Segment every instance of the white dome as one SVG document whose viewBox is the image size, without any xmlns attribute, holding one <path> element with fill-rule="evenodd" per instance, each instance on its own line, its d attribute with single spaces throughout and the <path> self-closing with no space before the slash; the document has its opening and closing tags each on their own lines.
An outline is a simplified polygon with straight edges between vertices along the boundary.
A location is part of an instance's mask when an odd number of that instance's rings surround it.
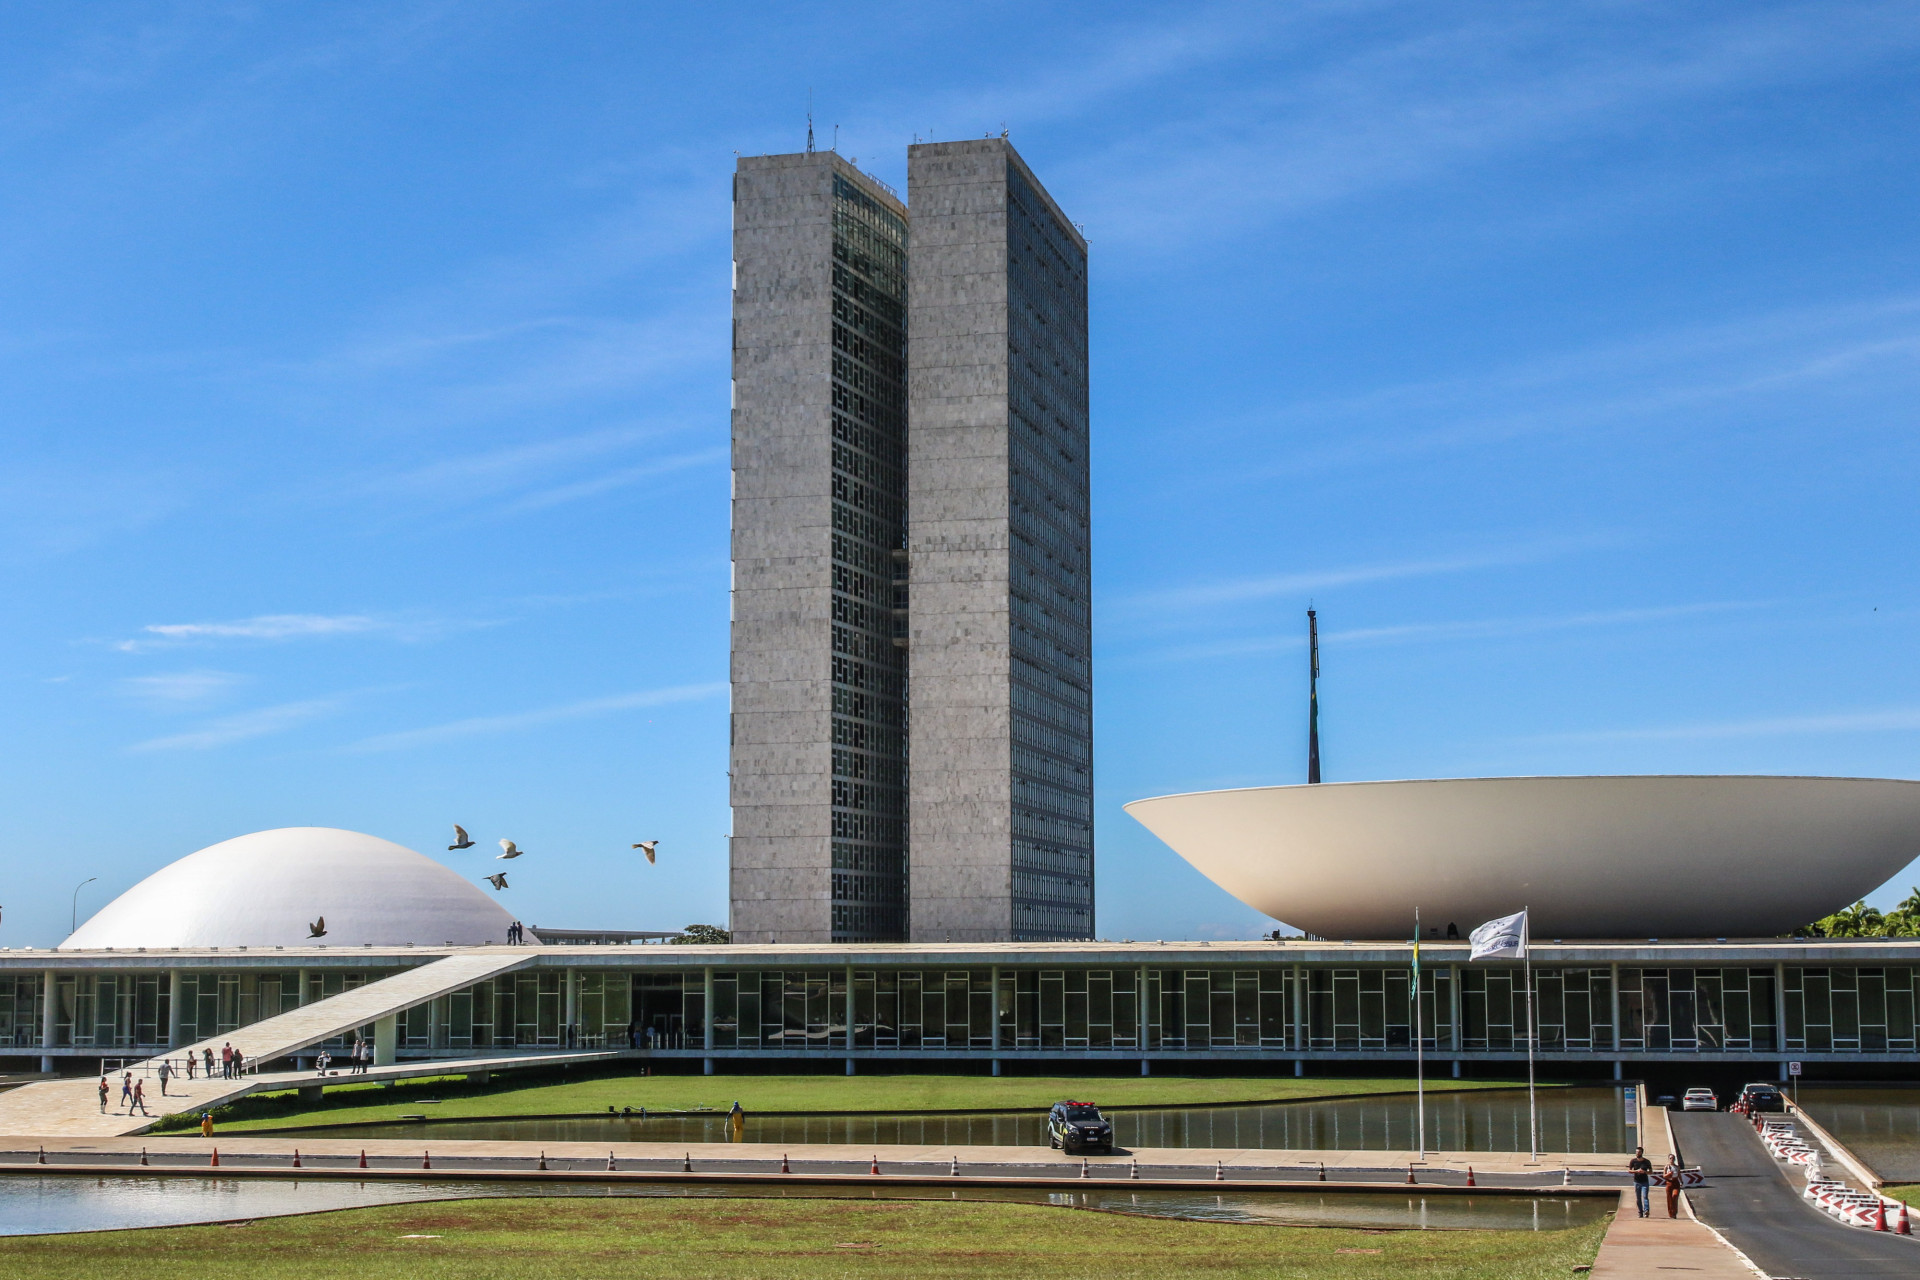
<svg viewBox="0 0 1920 1280">
<path fill-rule="evenodd" d="M 60 949 L 262 946 L 463 945 L 504 942 L 511 916 L 479 888 L 448 867 L 402 846 L 368 834 L 323 827 L 293 827 L 257 832 L 218 843 L 166 865 L 109 903 L 61 944 Z M 326 937 L 309 941 L 309 922 L 325 917 Z"/>
</svg>

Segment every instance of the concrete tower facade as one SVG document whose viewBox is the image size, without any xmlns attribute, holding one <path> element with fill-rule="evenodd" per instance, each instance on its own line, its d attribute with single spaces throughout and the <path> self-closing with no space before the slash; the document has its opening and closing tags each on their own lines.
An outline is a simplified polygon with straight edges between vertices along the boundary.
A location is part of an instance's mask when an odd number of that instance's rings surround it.
<svg viewBox="0 0 1920 1280">
<path fill-rule="evenodd" d="M 1002 941 L 1089 938 L 1093 931 L 1086 243 L 1005 139 L 916 146 L 909 153 L 912 217 L 888 189 L 830 152 L 741 159 L 735 177 L 732 836 L 732 929 L 740 942 Z"/>
<path fill-rule="evenodd" d="M 732 536 L 731 925 L 740 942 L 857 942 L 901 940 L 907 928 L 905 653 L 895 634 L 895 578 L 904 576 L 904 525 L 906 210 L 889 191 L 833 153 L 811 153 L 741 159 L 734 188 L 733 491 Z"/>
<path fill-rule="evenodd" d="M 910 572 L 912 934 L 916 941 L 1048 940 L 1093 937 L 1087 257 L 1084 239 L 1005 139 L 915 145 L 908 154 L 914 242 L 909 268 L 908 553 Z"/>
</svg>

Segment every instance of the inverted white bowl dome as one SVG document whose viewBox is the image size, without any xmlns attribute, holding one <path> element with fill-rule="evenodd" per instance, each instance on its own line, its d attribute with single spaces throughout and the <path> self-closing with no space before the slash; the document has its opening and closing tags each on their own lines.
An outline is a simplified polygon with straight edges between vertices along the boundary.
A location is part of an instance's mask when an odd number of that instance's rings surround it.
<svg viewBox="0 0 1920 1280">
<path fill-rule="evenodd" d="M 1124 808 L 1210 879 L 1257 910 L 1322 938 L 1379 940 L 1409 937 L 1416 906 L 1426 928 L 1469 930 L 1483 921 L 1531 906 L 1534 936 L 1580 938 L 1774 936 L 1821 917 L 1873 891 L 1920 854 L 1920 781 L 1770 776 L 1593 776 L 1391 781 L 1271 787 L 1177 795 L 1134 801 Z"/>
<path fill-rule="evenodd" d="M 117 897 L 60 944 L 61 949 L 328 945 L 473 945 L 504 942 L 511 917 L 482 890 L 451 869 L 401 845 L 366 834 L 324 827 L 292 827 L 253 833 L 215 844 L 168 864 Z M 324 917 L 326 937 L 309 940 L 309 923 Z"/>
</svg>

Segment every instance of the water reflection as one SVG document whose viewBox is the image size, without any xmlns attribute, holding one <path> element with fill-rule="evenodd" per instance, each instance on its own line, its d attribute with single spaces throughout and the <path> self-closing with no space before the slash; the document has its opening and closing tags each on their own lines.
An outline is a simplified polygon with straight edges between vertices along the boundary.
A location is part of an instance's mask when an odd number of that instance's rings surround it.
<svg viewBox="0 0 1920 1280">
<path fill-rule="evenodd" d="M 926 1188 L 770 1187 L 758 1184 L 562 1186 L 449 1180 L 354 1183 L 290 1179 L 213 1179 L 154 1176 L 100 1178 L 27 1174 L 0 1176 L 0 1235 L 59 1233 L 224 1221 L 429 1200 L 542 1196 L 960 1200 L 1047 1204 L 1188 1219 L 1279 1225 L 1401 1228 L 1562 1229 L 1598 1220 L 1613 1208 L 1612 1198 L 1469 1197 L 1387 1193 L 1325 1194 L 1141 1191 L 1101 1188 L 1067 1192 L 1016 1188 L 973 1188 L 943 1192 Z"/>
<path fill-rule="evenodd" d="M 1920 1182 L 1920 1089 L 1888 1087 L 1809 1086 L 1799 1089 L 1799 1098 L 1809 1115 L 1855 1153 L 1885 1179 L 1892 1182 Z"/>
<path fill-rule="evenodd" d="M 1245 1106 L 1173 1108 L 1112 1112 L 1117 1142 L 1126 1147 L 1198 1147 L 1330 1150 L 1411 1150 L 1416 1144 L 1416 1103 L 1409 1095 Z M 1037 1111 L 963 1115 L 856 1114 L 749 1117 L 746 1141 L 793 1146 L 809 1144 L 1045 1146 L 1044 1114 Z M 728 1141 L 725 1115 L 716 1113 L 540 1119 L 436 1120 L 279 1131 L 361 1137 L 509 1140 L 537 1142 L 604 1141 L 695 1143 Z M 1523 1089 L 1430 1095 L 1426 1103 L 1427 1147 L 1446 1151 L 1523 1151 L 1529 1149 L 1527 1097 Z M 1616 1088 L 1565 1088 L 1539 1093 L 1542 1151 L 1617 1154 L 1634 1146 L 1624 1121 L 1622 1091 Z"/>
</svg>

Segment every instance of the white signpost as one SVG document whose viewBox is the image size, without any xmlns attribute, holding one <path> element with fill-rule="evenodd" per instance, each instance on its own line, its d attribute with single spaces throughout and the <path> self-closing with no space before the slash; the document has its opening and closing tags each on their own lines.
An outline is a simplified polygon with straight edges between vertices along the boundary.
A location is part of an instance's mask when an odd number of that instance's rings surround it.
<svg viewBox="0 0 1920 1280">
<path fill-rule="evenodd" d="M 1797 1082 L 1802 1073 L 1802 1063 L 1798 1061 L 1789 1061 L 1787 1066 L 1793 1089 L 1793 1102 L 1797 1108 Z"/>
</svg>

